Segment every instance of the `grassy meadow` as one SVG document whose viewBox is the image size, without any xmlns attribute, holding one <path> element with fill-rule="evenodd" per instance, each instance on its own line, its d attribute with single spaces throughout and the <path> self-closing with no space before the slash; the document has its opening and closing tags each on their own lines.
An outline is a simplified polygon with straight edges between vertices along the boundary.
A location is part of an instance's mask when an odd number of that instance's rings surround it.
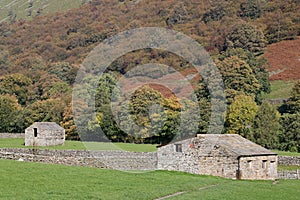
<svg viewBox="0 0 300 200">
<path fill-rule="evenodd" d="M 46 149 L 67 150 L 119 150 L 137 152 L 152 152 L 156 151 L 156 145 L 147 144 L 143 144 L 121 143 L 114 143 L 94 142 L 90 142 L 70 141 L 66 140 L 64 145 L 60 146 L 40 147 L 37 148 L 41 149 Z M 0 139 L 0 148 L 33 148 L 32 146 L 28 146 L 28 147 L 24 146 L 24 139 L 20 138 L 10 138 L 6 139 Z"/>
<path fill-rule="evenodd" d="M 46 149 L 67 150 L 121 150 L 135 152 L 154 152 L 157 150 L 156 145 L 148 144 L 144 144 L 122 143 L 116 143 L 92 142 L 88 142 L 74 141 L 66 140 L 64 145 L 60 146 L 38 147 L 36 148 L 42 149 Z M 3 139 L 0 139 L 0 148 L 34 148 L 31 146 L 27 146 L 29 147 L 24 146 L 24 139 L 22 138 L 7 138 Z M 300 153 L 294 152 L 290 152 L 275 150 L 271 150 L 281 156 L 300 156 Z"/>
<path fill-rule="evenodd" d="M 278 155 L 285 156 L 300 156 L 300 153 L 296 152 L 290 152 L 284 151 L 274 150 L 272 151 L 278 154 Z"/>
<path fill-rule="evenodd" d="M 238 181 L 208 176 L 201 176 L 178 172 L 160 171 L 155 171 L 144 173 L 128 173 L 119 171 L 102 169 L 85 167 L 72 167 L 68 166 L 21 162 L 8 160 L 0 160 L 0 180 L 1 184 L 0 191 L 0 199 L 106 199 L 120 199 L 124 200 L 129 199 L 140 199 L 149 200 L 162 197 L 179 192 L 184 192 L 179 196 L 167 199 L 228 199 L 232 200 L 249 199 L 277 199 L 296 200 L 299 196 L 300 181 L 286 180 L 280 180 L 278 184 L 274 185 L 271 181 Z"/>
<path fill-rule="evenodd" d="M 23 19 L 31 19 L 35 16 L 36 16 L 38 10 L 41 9 L 41 14 L 43 15 L 45 14 L 59 12 L 78 7 L 80 6 L 82 1 L 80 0 L 42 0 L 44 1 L 38 0 L 33 0 L 32 12 L 32 16 L 27 16 L 29 9 L 29 0 L 1 0 L 0 3 L 0 23 L 4 21 L 9 21 L 8 13 L 11 12 L 16 15 L 17 20 L 18 19 L 22 18 Z"/>
<path fill-rule="evenodd" d="M 280 81 L 271 81 L 271 93 L 269 94 L 265 94 L 264 93 L 263 98 L 267 100 L 274 99 L 286 99 L 290 97 L 290 93 L 295 83 L 295 81 L 284 81 L 278 80 Z"/>
<path fill-rule="evenodd" d="M 289 166 L 285 165 L 278 165 L 278 171 L 293 171 L 300 170 L 300 166 L 296 166 L 290 165 Z"/>
</svg>

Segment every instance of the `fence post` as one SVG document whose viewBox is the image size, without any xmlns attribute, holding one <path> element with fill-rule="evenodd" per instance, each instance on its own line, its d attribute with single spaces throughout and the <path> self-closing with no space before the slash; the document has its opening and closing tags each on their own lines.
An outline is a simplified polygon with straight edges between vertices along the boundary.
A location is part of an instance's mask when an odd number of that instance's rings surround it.
<svg viewBox="0 0 300 200">
<path fill-rule="evenodd" d="M 299 172 L 300 172 L 298 168 L 296 171 L 297 175 L 297 179 L 300 179 L 300 175 Z"/>
</svg>

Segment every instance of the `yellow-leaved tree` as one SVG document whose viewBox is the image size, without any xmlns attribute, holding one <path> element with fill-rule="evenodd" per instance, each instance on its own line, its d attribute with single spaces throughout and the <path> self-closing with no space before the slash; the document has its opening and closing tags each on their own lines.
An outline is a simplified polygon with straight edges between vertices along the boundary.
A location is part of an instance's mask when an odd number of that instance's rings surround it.
<svg viewBox="0 0 300 200">
<path fill-rule="evenodd" d="M 227 119 L 228 128 L 226 132 L 230 134 L 238 134 L 246 138 L 251 139 L 252 139 L 253 133 L 253 129 L 254 119 L 257 113 L 258 109 L 258 107 L 255 101 L 253 96 L 248 96 L 244 94 L 240 94 L 235 97 L 232 104 L 230 105 L 228 114 Z"/>
</svg>

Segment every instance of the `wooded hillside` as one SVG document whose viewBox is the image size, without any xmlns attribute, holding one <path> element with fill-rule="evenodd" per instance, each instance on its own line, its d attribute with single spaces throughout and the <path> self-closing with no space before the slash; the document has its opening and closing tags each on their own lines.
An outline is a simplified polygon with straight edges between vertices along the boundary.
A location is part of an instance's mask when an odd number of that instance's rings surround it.
<svg viewBox="0 0 300 200">
<path fill-rule="evenodd" d="M 23 19 L 0 23 L 0 95 L 1 108 L 0 115 L 6 123 L 1 123 L 0 132 L 21 132 L 34 121 L 54 121 L 61 124 L 66 128 L 69 138 L 78 140 L 78 134 L 72 117 L 71 102 L 72 85 L 80 65 L 90 51 L 102 41 L 122 31 L 140 27 L 163 27 L 181 32 L 191 37 L 200 43 L 212 56 L 224 79 L 228 103 L 233 113 L 235 104 L 242 110 L 244 102 L 251 102 L 252 108 L 247 124 L 234 123 L 230 116 L 236 116 L 240 114 L 227 115 L 224 132 L 233 132 L 241 134 L 256 141 L 254 130 L 254 119 L 258 110 L 257 106 L 262 103 L 262 94 L 271 91 L 267 73 L 268 63 L 263 56 L 266 46 L 288 39 L 292 43 L 300 34 L 300 0 L 283 1 L 277 0 L 245 0 L 229 1 L 225 0 L 209 1 L 190 0 L 182 1 L 170 0 L 160 1 L 156 0 L 146 1 L 95 0 L 79 8 L 57 13 L 34 17 L 30 22 Z M 106 85 L 108 78 L 112 83 L 136 65 L 152 62 L 173 66 L 186 77 L 194 71 L 189 64 L 181 58 L 170 53 L 153 50 L 143 50 L 127 54 L 114 62 L 110 67 L 102 83 L 100 79 L 97 99 L 98 103 L 97 111 L 98 115 L 96 120 L 88 123 L 90 132 L 97 132 L 100 125 L 106 132 L 109 139 L 116 141 L 131 141 L 144 142 L 149 139 L 150 123 L 148 113 L 136 113 L 141 102 L 132 102 L 132 115 L 137 116 L 136 123 L 148 128 L 144 129 L 135 137 L 128 136 L 117 127 L 107 103 L 111 90 L 102 88 L 111 87 Z M 168 108 L 164 116 L 168 122 L 160 133 L 150 139 L 156 142 L 164 140 L 169 141 L 178 123 L 178 114 L 183 103 L 178 104 L 181 100 L 176 99 L 165 90 L 162 95 L 157 93 L 161 87 L 151 86 L 147 89 L 159 104 Z M 198 133 L 206 133 L 208 124 L 210 98 L 208 91 L 201 77 L 197 77 L 191 80 L 202 108 L 201 119 Z M 146 91 L 140 89 L 141 96 Z M 150 102 L 146 102 L 146 106 L 150 106 Z M 83 110 L 88 105 L 82 105 Z"/>
</svg>

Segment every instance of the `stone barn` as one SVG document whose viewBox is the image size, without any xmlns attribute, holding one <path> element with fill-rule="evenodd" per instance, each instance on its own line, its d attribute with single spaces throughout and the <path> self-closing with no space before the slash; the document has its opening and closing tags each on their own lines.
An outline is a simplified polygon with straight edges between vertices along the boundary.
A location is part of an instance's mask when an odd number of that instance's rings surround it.
<svg viewBox="0 0 300 200">
<path fill-rule="evenodd" d="M 158 148 L 158 169 L 165 170 L 169 170 L 182 171 L 197 174 L 218 176 L 227 178 L 238 179 L 253 179 L 272 180 L 277 178 L 277 154 L 258 145 L 236 134 L 199 134 L 197 137 L 176 142 L 171 143 L 167 145 Z"/>
<path fill-rule="evenodd" d="M 26 129 L 25 130 L 25 146 L 48 146 L 63 145 L 65 141 L 65 130 L 54 122 L 36 122 Z"/>
</svg>

